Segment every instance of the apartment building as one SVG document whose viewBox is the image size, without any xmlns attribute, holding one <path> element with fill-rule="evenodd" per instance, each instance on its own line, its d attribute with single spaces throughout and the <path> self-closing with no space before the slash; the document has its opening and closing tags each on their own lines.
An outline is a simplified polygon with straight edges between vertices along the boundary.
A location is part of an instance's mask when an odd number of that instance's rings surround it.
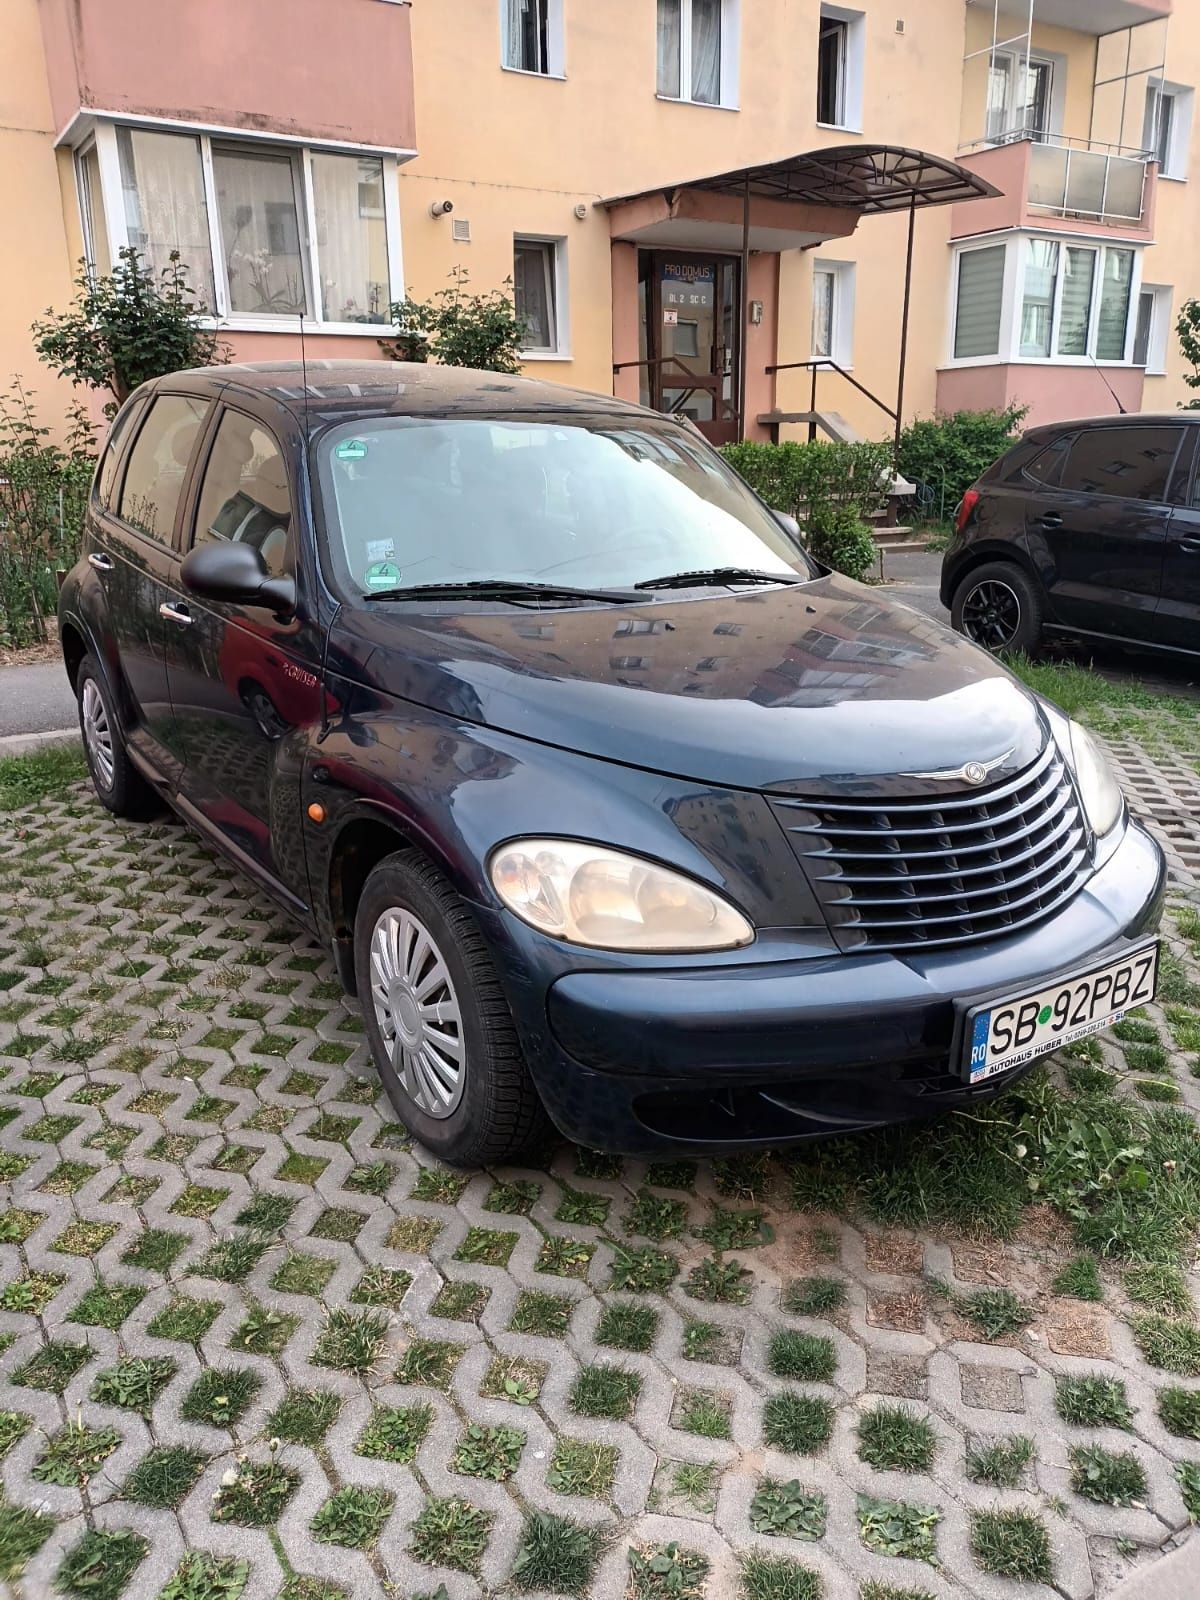
<svg viewBox="0 0 1200 1600">
<path fill-rule="evenodd" d="M 238 359 L 279 359 L 306 356 L 376 358 L 392 300 L 435 292 L 459 266 L 480 290 L 511 281 L 528 331 L 527 372 L 685 412 L 712 438 L 803 436 L 813 411 L 876 438 L 934 409 L 1024 403 L 1035 420 L 1125 409 L 1169 409 L 1188 397 L 1172 327 L 1179 303 L 1200 288 L 1192 241 L 1200 227 L 1192 127 L 1200 60 L 1200 0 L 506 0 L 33 0 L 7 0 L 7 46 L 0 60 L 0 187 L 7 209 L 0 259 L 0 366 L 51 392 L 28 343 L 32 317 L 67 302 L 78 258 L 104 271 L 122 245 L 135 244 L 157 265 L 178 249 Z"/>
</svg>

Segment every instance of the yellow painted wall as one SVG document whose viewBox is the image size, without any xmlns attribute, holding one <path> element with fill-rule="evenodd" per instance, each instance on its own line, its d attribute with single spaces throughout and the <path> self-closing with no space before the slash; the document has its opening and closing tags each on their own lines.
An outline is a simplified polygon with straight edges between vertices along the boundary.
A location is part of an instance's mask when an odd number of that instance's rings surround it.
<svg viewBox="0 0 1200 1600">
<path fill-rule="evenodd" d="M 64 306 L 71 296 L 73 246 L 67 236 L 60 194 L 50 104 L 36 0 L 5 0 L 3 11 L 3 42 L 0 46 L 0 389 L 6 390 L 14 377 L 35 391 L 41 422 L 58 430 L 64 423 L 71 390 L 38 361 L 29 335 L 30 323 L 51 305 Z"/>
</svg>

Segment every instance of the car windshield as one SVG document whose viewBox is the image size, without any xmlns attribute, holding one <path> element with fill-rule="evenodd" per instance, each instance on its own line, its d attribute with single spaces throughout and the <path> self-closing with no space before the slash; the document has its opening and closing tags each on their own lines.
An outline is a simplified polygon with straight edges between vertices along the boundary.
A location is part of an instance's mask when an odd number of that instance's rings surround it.
<svg viewBox="0 0 1200 1600">
<path fill-rule="evenodd" d="M 332 429 L 316 442 L 325 542 L 340 589 L 358 598 L 421 585 L 483 582 L 544 583 L 596 591 L 620 590 L 670 575 L 736 568 L 789 580 L 814 578 L 817 571 L 797 543 L 703 441 L 674 424 L 609 417 L 576 420 L 388 418 L 362 420 Z"/>
</svg>

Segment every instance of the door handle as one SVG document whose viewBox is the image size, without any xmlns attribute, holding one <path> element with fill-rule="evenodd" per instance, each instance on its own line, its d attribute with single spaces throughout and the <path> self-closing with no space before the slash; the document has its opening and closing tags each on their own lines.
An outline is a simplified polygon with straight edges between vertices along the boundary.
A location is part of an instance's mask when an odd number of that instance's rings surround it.
<svg viewBox="0 0 1200 1600">
<path fill-rule="evenodd" d="M 1038 520 L 1042 528 L 1051 529 L 1062 527 L 1063 519 L 1060 514 L 1051 512 L 1043 515 Z"/>
<path fill-rule="evenodd" d="M 1185 552 L 1192 554 L 1200 554 L 1200 538 L 1185 538 L 1180 540 L 1180 549 Z"/>
<path fill-rule="evenodd" d="M 188 626 L 194 620 L 185 608 L 177 607 L 169 602 L 163 602 L 159 607 L 159 615 L 165 619 L 172 621 L 182 626 Z"/>
<path fill-rule="evenodd" d="M 87 557 L 89 564 L 99 571 L 112 571 L 115 564 L 112 558 L 102 552 L 93 551 L 88 553 Z"/>
</svg>

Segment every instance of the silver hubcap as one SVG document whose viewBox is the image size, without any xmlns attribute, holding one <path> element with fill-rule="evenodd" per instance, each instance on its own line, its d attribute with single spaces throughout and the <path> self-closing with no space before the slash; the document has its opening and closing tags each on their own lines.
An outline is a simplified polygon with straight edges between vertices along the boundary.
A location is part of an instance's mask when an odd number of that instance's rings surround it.
<svg viewBox="0 0 1200 1600">
<path fill-rule="evenodd" d="M 371 1000 L 390 1060 L 406 1094 L 423 1113 L 439 1119 L 449 1116 L 460 1103 L 465 1082 L 466 1056 L 459 1005 L 447 964 L 427 928 L 409 910 L 398 908 L 386 910 L 376 922 L 370 941 Z"/>
<path fill-rule="evenodd" d="M 103 789 L 108 790 L 112 786 L 114 770 L 112 736 L 106 711 L 98 688 L 93 679 L 88 678 L 84 686 L 82 700 L 82 724 L 85 743 L 92 769 Z"/>
</svg>

